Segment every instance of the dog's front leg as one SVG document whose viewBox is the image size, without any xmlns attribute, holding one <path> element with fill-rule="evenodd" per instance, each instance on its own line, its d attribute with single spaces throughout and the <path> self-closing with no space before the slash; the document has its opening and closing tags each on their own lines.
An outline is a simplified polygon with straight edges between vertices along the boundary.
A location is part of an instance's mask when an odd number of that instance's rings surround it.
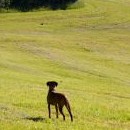
<svg viewBox="0 0 130 130">
<path fill-rule="evenodd" d="M 51 118 L 51 113 L 50 104 L 48 104 L 48 106 L 49 118 Z"/>
<path fill-rule="evenodd" d="M 58 107 L 56 103 L 55 107 L 56 111 L 56 118 L 58 118 Z"/>
</svg>

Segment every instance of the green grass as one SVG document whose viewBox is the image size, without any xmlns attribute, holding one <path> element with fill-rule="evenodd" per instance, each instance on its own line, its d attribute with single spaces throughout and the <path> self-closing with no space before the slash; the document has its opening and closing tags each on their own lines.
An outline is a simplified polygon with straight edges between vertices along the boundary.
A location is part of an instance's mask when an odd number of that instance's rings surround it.
<svg viewBox="0 0 130 130">
<path fill-rule="evenodd" d="M 109 1 L 99 0 L 84 0 L 84 6 L 81 8 L 72 9 L 64 11 L 60 10 L 54 11 L 45 11 L 22 13 L 0 13 L 0 129 L 3 130 L 51 130 L 130 130 L 130 7 L 130 0 L 113 0 Z M 46 99 L 48 89 L 45 84 L 49 80 L 55 80 L 60 83 L 56 90 L 66 94 L 70 101 L 74 117 L 74 121 L 72 124 L 66 110 L 64 109 L 66 116 L 66 122 L 62 121 L 62 115 L 59 119 L 55 119 L 55 111 L 53 107 L 52 112 L 52 119 L 48 119 L 48 115 Z M 40 119 L 37 122 L 36 119 Z"/>
</svg>

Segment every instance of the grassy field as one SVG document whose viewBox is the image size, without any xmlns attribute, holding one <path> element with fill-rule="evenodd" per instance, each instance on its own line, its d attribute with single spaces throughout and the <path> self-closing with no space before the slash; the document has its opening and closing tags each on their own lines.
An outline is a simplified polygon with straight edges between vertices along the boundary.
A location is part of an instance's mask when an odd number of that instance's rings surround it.
<svg viewBox="0 0 130 130">
<path fill-rule="evenodd" d="M 78 9 L 78 4 L 75 4 L 75 9 L 51 11 L 40 11 L 24 13 L 0 13 L 0 130 L 129 130 L 130 128 L 130 0 L 84 0 L 84 5 Z M 48 113 L 46 99 L 48 89 L 45 83 L 49 80 L 54 80 L 60 83 L 56 90 L 64 93 L 69 97 L 75 122 L 71 123 L 69 116 L 65 108 L 64 111 L 66 114 L 66 120 L 64 123 L 61 114 L 59 119 L 55 119 L 55 110 L 52 106 L 52 119 L 48 119 Z M 79 4 L 83 4 L 81 0 Z"/>
</svg>

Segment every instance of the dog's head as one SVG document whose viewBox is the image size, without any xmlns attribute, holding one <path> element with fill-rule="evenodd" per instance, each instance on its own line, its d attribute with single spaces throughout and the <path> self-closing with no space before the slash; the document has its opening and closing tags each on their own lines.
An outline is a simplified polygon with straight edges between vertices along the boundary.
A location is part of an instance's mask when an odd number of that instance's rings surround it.
<svg viewBox="0 0 130 130">
<path fill-rule="evenodd" d="M 58 86 L 58 83 L 55 81 L 48 81 L 46 84 L 48 87 L 53 89 L 54 88 Z"/>
</svg>

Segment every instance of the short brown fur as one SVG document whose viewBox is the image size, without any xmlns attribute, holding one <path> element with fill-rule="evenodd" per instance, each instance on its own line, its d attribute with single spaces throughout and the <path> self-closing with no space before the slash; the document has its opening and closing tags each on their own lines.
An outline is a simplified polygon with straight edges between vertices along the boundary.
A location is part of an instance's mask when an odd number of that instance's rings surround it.
<svg viewBox="0 0 130 130">
<path fill-rule="evenodd" d="M 47 97 L 48 109 L 49 114 L 49 118 L 51 118 L 51 112 L 50 105 L 54 105 L 56 110 L 56 116 L 58 119 L 58 108 L 63 117 L 63 120 L 65 120 L 65 116 L 63 112 L 63 108 L 65 105 L 70 115 L 71 119 L 72 122 L 73 120 L 73 116 L 71 112 L 71 108 L 70 107 L 69 102 L 65 95 L 61 93 L 56 92 L 55 87 L 59 86 L 58 85 L 58 83 L 54 81 L 49 81 L 48 80 L 47 85 L 49 88 Z"/>
</svg>

